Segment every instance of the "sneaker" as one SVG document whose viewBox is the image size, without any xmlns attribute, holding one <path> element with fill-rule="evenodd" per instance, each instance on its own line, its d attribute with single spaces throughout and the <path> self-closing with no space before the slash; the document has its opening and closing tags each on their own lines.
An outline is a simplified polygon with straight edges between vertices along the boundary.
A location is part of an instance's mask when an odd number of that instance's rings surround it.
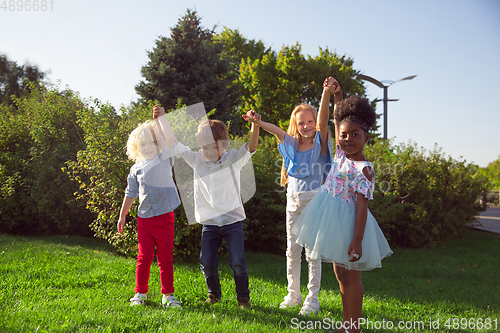
<svg viewBox="0 0 500 333">
<path fill-rule="evenodd" d="M 177 299 L 176 297 L 172 296 L 173 295 L 168 296 L 164 294 L 162 298 L 162 306 L 173 308 L 182 309 L 182 307 L 180 303 Z"/>
<path fill-rule="evenodd" d="M 251 310 L 251 305 L 248 297 L 243 297 L 239 299 L 238 300 L 238 304 L 241 309 Z"/>
<path fill-rule="evenodd" d="M 207 298 L 208 299 L 204 302 L 208 304 L 213 304 L 217 303 L 221 301 L 221 297 L 217 297 L 214 295 L 210 293 L 208 293 Z"/>
<path fill-rule="evenodd" d="M 299 313 L 299 315 L 307 316 L 308 315 L 314 314 L 314 315 L 318 313 L 320 309 L 320 306 L 318 301 L 311 301 L 308 299 L 305 300 L 304 304 Z"/>
<path fill-rule="evenodd" d="M 131 306 L 140 305 L 144 305 L 146 300 L 147 300 L 147 295 L 145 294 L 140 293 L 136 293 L 133 298 L 130 299 L 131 304 L 129 305 Z"/>
<path fill-rule="evenodd" d="M 286 295 L 288 296 L 285 296 L 284 300 L 280 305 L 279 307 L 282 309 L 286 309 L 286 308 L 298 306 L 302 304 L 302 299 L 297 297 L 295 297 L 290 294 Z"/>
</svg>

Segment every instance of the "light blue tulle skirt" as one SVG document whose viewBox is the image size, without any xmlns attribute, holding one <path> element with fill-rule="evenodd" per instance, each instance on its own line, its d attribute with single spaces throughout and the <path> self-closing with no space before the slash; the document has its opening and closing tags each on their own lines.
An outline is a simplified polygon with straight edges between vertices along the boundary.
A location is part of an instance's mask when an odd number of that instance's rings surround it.
<svg viewBox="0 0 500 333">
<path fill-rule="evenodd" d="M 355 228 L 356 206 L 333 197 L 322 186 L 314 197 L 309 203 L 295 223 L 291 231 L 297 236 L 297 243 L 309 249 L 311 258 L 334 263 L 349 270 L 366 271 L 382 267 L 381 260 L 393 253 L 375 219 L 368 209 L 367 221 L 362 242 L 362 255 L 359 261 L 349 263 L 348 249 L 353 239 Z"/>
</svg>

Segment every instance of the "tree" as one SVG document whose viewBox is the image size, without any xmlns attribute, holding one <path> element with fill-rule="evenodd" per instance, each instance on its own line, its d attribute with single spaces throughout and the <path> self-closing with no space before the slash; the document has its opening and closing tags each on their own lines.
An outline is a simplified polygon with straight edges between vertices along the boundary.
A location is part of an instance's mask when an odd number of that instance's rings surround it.
<svg viewBox="0 0 500 333">
<path fill-rule="evenodd" d="M 165 109 L 173 109 L 180 99 L 183 104 L 190 105 L 203 102 L 207 111 L 217 109 L 213 117 L 226 122 L 234 119 L 236 115 L 234 111 L 238 98 L 238 88 L 230 84 L 236 79 L 230 72 L 230 62 L 221 56 L 223 45 L 214 39 L 214 30 L 209 30 L 201 26 L 201 20 L 195 11 L 188 10 L 175 27 L 171 29 L 171 38 L 161 37 L 156 41 L 156 46 L 148 55 L 150 60 L 147 65 L 143 66 L 141 72 L 145 80 L 140 82 L 136 87 L 136 91 L 142 97 L 142 103 L 152 100 L 158 100 Z"/>
<path fill-rule="evenodd" d="M 499 190 L 500 188 L 500 156 L 498 159 L 488 164 L 489 165 L 485 168 L 481 168 L 477 171 L 481 174 L 487 177 L 492 184 L 494 189 Z"/>
<path fill-rule="evenodd" d="M 39 70 L 38 67 L 27 63 L 21 66 L 14 61 L 9 61 L 6 55 L 0 54 L 0 104 L 4 103 L 13 104 L 12 96 L 19 97 L 30 94 L 30 89 L 40 89 L 41 85 L 44 81 L 46 73 Z M 34 85 L 28 83 L 33 81 Z"/>
<path fill-rule="evenodd" d="M 253 109 L 263 115 L 263 119 L 286 128 L 291 112 L 296 104 L 307 102 L 314 106 L 319 107 L 323 82 L 326 77 L 330 75 L 334 76 L 340 83 L 345 97 L 354 94 L 365 95 L 364 85 L 354 77 L 359 73 L 353 69 L 353 60 L 344 56 L 340 57 L 336 53 L 320 48 L 320 54 L 316 57 L 304 56 L 301 51 L 301 46 L 298 42 L 295 46 L 284 46 L 277 54 L 273 51 L 266 54 L 259 59 L 244 58 L 239 67 L 240 74 L 239 81 L 242 93 L 242 106 L 244 110 Z"/>
<path fill-rule="evenodd" d="M 0 104 L 0 230 L 9 232 L 34 234 L 73 233 L 83 235 L 90 235 L 89 224 L 93 217 L 86 209 L 84 204 L 74 200 L 73 194 L 79 187 L 61 170 L 66 161 L 76 159 L 77 152 L 85 147 L 81 135 L 81 129 L 76 122 L 76 115 L 83 108 L 83 104 L 76 93 L 69 90 L 62 92 L 52 89 L 37 90 L 32 82 L 28 89 L 32 93 L 12 100 L 14 105 Z"/>
<path fill-rule="evenodd" d="M 224 30 L 218 34 L 214 36 L 215 40 L 223 44 L 222 56 L 230 60 L 231 66 L 231 71 L 237 76 L 239 76 L 239 68 L 242 61 L 249 58 L 252 60 L 260 59 L 265 55 L 271 52 L 271 48 L 266 48 L 264 43 L 261 41 L 249 40 L 242 36 L 237 29 L 235 31 L 224 26 Z"/>
</svg>

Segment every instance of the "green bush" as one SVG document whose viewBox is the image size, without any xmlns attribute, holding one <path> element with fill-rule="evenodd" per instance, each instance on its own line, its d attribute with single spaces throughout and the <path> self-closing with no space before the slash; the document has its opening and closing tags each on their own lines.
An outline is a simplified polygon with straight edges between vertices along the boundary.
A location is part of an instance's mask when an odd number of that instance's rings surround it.
<svg viewBox="0 0 500 333">
<path fill-rule="evenodd" d="M 282 159 L 278 151 L 276 137 L 268 135 L 261 135 L 257 152 L 253 155 L 252 160 L 254 170 L 256 186 L 256 191 L 252 199 L 244 205 L 247 218 L 245 222 L 245 235 L 246 237 L 245 248 L 254 252 L 283 253 L 286 249 L 286 227 L 285 229 L 286 192 L 285 188 L 279 185 Z"/>
<path fill-rule="evenodd" d="M 465 226 L 472 226 L 476 224 L 476 215 L 485 208 L 477 199 L 489 190 L 486 178 L 476 172 L 472 165 L 445 156 L 439 148 L 429 152 L 418 148 L 416 144 L 411 144 L 392 147 L 389 141 L 378 140 L 375 144 L 365 147 L 365 157 L 374 164 L 376 175 L 376 191 L 370 207 L 381 228 L 391 244 L 407 247 L 421 247 L 429 244 L 443 241 L 459 234 Z"/>
<path fill-rule="evenodd" d="M 96 100 L 93 104 L 78 114 L 78 122 L 83 129 L 86 147 L 79 152 L 76 161 L 67 162 L 68 173 L 73 180 L 79 183 L 78 199 L 85 201 L 89 210 L 97 215 L 90 226 L 96 237 L 107 240 L 120 253 L 132 256 L 137 254 L 137 215 L 138 199 L 132 206 L 128 215 L 124 230 L 124 235 L 119 234 L 116 227 L 127 183 L 127 176 L 133 163 L 126 155 L 126 143 L 129 135 L 138 123 L 151 119 L 154 102 L 146 106 L 137 106 L 129 108 L 122 108 L 120 116 L 111 106 L 102 104 Z M 188 258 L 199 255 L 201 231 L 198 227 L 189 225 L 182 205 L 175 210 L 175 223 L 174 256 Z M 183 128 L 175 128 L 174 131 L 182 131 L 188 126 L 195 126 L 181 121 L 176 121 L 177 124 L 182 124 Z"/>
<path fill-rule="evenodd" d="M 500 155 L 499 158 L 496 160 L 488 164 L 489 165 L 485 168 L 480 168 L 479 167 L 478 172 L 488 178 L 492 185 L 492 189 L 496 190 L 500 190 Z"/>
<path fill-rule="evenodd" d="M 102 104 L 97 100 L 93 100 L 78 113 L 78 123 L 83 130 L 83 135 L 85 143 L 85 148 L 79 151 L 75 160 L 67 163 L 67 174 L 80 186 L 76 194 L 78 199 L 86 203 L 86 208 L 96 215 L 90 226 L 96 237 L 105 239 L 120 252 L 126 254 L 133 253 L 137 247 L 135 223 L 127 223 L 125 227 L 124 236 L 120 236 L 117 231 L 116 224 L 123 199 L 128 171 L 133 163 L 127 159 L 124 148 L 130 131 L 135 127 L 135 123 L 128 116 L 121 117 L 117 114 L 114 108 L 106 104 Z M 134 218 L 138 207 L 135 205 L 131 208 L 130 219 Z"/>
<path fill-rule="evenodd" d="M 375 199 L 370 205 L 372 211 L 392 246 L 420 247 L 447 239 L 460 233 L 464 226 L 474 225 L 477 213 L 483 209 L 477 198 L 487 190 L 487 183 L 484 177 L 474 171 L 470 165 L 444 157 L 441 151 L 437 150 L 428 153 L 412 145 L 391 146 L 390 142 L 377 140 L 375 144 L 365 147 L 366 157 L 373 162 L 377 176 Z M 146 107 L 122 109 L 119 116 L 112 107 L 95 102 L 93 106 L 80 109 L 78 122 L 83 130 L 86 148 L 78 153 L 77 161 L 68 163 L 68 173 L 80 184 L 79 198 L 84 199 L 88 207 L 97 217 L 90 226 L 97 237 L 105 239 L 120 252 L 129 255 L 137 254 L 137 201 L 130 211 L 124 237 L 117 233 L 116 224 L 124 193 L 127 175 L 133 162 L 127 159 L 124 148 L 129 134 L 137 124 L 151 118 L 152 103 Z M 279 184 L 281 161 L 275 137 L 261 135 L 257 153 L 252 158 L 256 184 L 256 191 L 252 199 L 245 204 L 247 219 L 245 223 L 246 249 L 256 252 L 282 253 L 286 247 L 285 215 L 286 201 L 285 190 Z M 189 225 L 183 205 L 176 209 L 174 256 L 178 258 L 195 258 L 199 255 L 201 230 L 199 225 Z M 182 133 L 195 133 L 196 122 L 188 119 L 171 119 L 174 132 L 180 141 L 196 150 L 197 144 Z M 193 170 L 187 168 L 174 168 L 174 176 L 178 187 L 192 196 L 192 183 L 180 181 L 187 178 Z M 183 163 L 183 159 L 176 159 L 176 164 Z M 242 140 L 248 141 L 248 134 Z"/>
<path fill-rule="evenodd" d="M 76 123 L 76 115 L 83 106 L 77 94 L 69 90 L 61 92 L 54 89 L 36 89 L 31 85 L 30 94 L 17 98 L 13 98 L 13 105 L 0 104 L 0 230 L 14 233 L 33 234 L 72 233 L 83 235 L 91 235 L 87 222 L 93 218 L 82 204 L 75 201 L 73 193 L 77 188 L 76 184 L 68 179 L 61 169 L 66 161 L 76 158 L 76 152 L 84 147 L 79 127 Z"/>
<path fill-rule="evenodd" d="M 78 199 L 85 201 L 88 209 L 97 216 L 90 226 L 97 237 L 105 239 L 121 253 L 134 256 L 137 252 L 137 200 L 129 212 L 123 236 L 118 233 L 116 228 L 129 170 L 133 163 L 127 159 L 125 148 L 129 133 L 140 123 L 151 118 L 153 102 L 146 107 L 138 106 L 128 109 L 122 109 L 119 116 L 111 106 L 94 101 L 93 105 L 83 109 L 78 115 L 78 122 L 83 130 L 86 148 L 78 153 L 77 160 L 68 162 L 68 172 L 73 180 L 79 184 Z M 275 162 L 279 155 L 275 139 L 268 137 L 262 139 L 257 152 L 252 159 L 256 178 L 256 192 L 253 198 L 245 204 L 248 219 L 245 223 L 246 231 L 246 246 L 248 250 L 274 252 L 283 250 L 285 246 L 285 196 L 281 187 L 275 182 L 280 170 Z M 197 224 L 189 226 L 183 204 L 175 210 L 175 220 L 174 257 L 192 259 L 198 257 L 201 247 L 201 227 Z M 197 124 L 191 117 L 183 118 L 183 112 L 170 118 L 174 133 L 179 141 L 196 150 L 197 146 L 192 137 L 187 137 L 185 133 L 195 133 Z M 192 168 L 175 167 L 173 172 L 178 188 L 191 197 L 193 184 L 180 181 L 192 175 Z M 182 159 L 176 158 L 176 165 L 183 163 Z"/>
</svg>

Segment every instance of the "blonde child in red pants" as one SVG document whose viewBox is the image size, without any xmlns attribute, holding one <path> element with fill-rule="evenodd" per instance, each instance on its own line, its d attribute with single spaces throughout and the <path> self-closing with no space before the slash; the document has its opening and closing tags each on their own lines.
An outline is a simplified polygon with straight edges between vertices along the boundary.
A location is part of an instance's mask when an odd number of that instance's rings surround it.
<svg viewBox="0 0 500 333">
<path fill-rule="evenodd" d="M 127 144 L 127 156 L 136 162 L 131 168 L 127 180 L 127 186 L 119 220 L 117 224 L 118 231 L 122 234 L 127 214 L 136 198 L 139 197 L 138 218 L 137 224 L 139 249 L 136 267 L 136 280 L 135 295 L 130 299 L 131 306 L 144 304 L 147 299 L 148 285 L 150 274 L 150 268 L 155 254 L 155 250 L 160 271 L 162 302 L 165 307 L 181 308 L 180 302 L 174 297 L 173 276 L 174 215 L 174 209 L 180 205 L 180 201 L 175 183 L 172 178 L 173 150 L 175 143 L 173 139 L 166 140 L 165 138 L 173 138 L 170 127 L 163 117 L 157 117 L 160 108 L 155 105 L 154 112 L 155 122 L 149 121 L 141 124 L 130 134 Z"/>
</svg>

